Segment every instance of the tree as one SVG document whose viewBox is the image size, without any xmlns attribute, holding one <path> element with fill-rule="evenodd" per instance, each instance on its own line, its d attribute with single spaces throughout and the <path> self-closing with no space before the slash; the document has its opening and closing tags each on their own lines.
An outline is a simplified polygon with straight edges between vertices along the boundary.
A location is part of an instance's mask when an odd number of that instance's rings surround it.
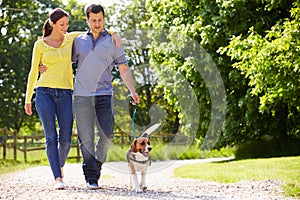
<svg viewBox="0 0 300 200">
<path fill-rule="evenodd" d="M 231 58 L 236 61 L 233 66 L 238 69 L 245 78 L 249 79 L 247 95 L 251 98 L 259 98 L 257 110 L 263 114 L 267 114 L 272 119 L 272 123 L 268 123 L 268 128 L 264 128 L 265 134 L 285 139 L 292 136 L 299 135 L 300 125 L 299 113 L 300 109 L 300 103 L 299 99 L 300 89 L 299 85 L 300 77 L 300 70 L 299 66 L 300 60 L 299 48 L 300 38 L 299 30 L 300 14 L 300 4 L 295 2 L 295 8 L 291 9 L 293 19 L 287 19 L 280 21 L 269 30 L 265 36 L 258 34 L 254 29 L 250 29 L 249 34 L 245 39 L 241 35 L 233 38 L 228 47 L 223 49 Z M 251 115 L 247 115 L 248 121 L 253 121 Z"/>
<path fill-rule="evenodd" d="M 145 128 L 158 122 L 164 122 L 163 131 L 167 133 L 176 133 L 178 129 L 178 119 L 177 112 L 173 110 L 173 106 L 167 103 L 162 94 L 162 88 L 158 87 L 157 78 L 152 67 L 149 62 L 149 50 L 148 45 L 150 40 L 146 32 L 142 27 L 142 23 L 150 17 L 145 7 L 145 0 L 139 1 L 133 0 L 131 1 L 124 1 L 111 7 L 106 10 L 106 20 L 107 27 L 112 27 L 117 30 L 122 37 L 124 42 L 124 46 L 128 60 L 128 63 L 135 80 L 137 81 L 136 87 L 141 99 L 140 103 L 139 103 L 135 120 L 136 128 L 141 132 L 145 130 Z M 128 123 L 134 112 L 135 106 L 130 106 L 129 111 L 121 112 L 124 102 L 120 103 L 115 102 L 116 112 L 116 125 L 123 130 L 127 130 L 128 133 L 131 127 Z M 121 86 L 120 77 L 117 71 L 114 78 L 116 86 Z M 117 94 L 120 92 L 115 92 L 115 95 L 122 101 L 126 100 Z M 120 91 L 124 94 L 124 90 L 115 90 L 116 91 Z M 124 117 L 129 115 L 129 117 Z"/>
<path fill-rule="evenodd" d="M 69 22 L 69 27 L 68 32 L 75 31 L 84 31 L 88 29 L 88 26 L 86 21 L 86 17 L 84 8 L 84 4 L 78 4 L 77 0 L 68 0 L 68 4 L 63 7 L 70 15 Z"/>
<path fill-rule="evenodd" d="M 167 0 L 152 0 L 146 5 L 147 11 L 151 14 L 146 23 L 148 27 L 155 29 L 167 29 L 176 31 L 193 39 L 199 43 L 210 55 L 221 73 L 226 90 L 227 102 L 227 110 L 226 117 L 222 131 L 222 135 L 219 139 L 218 144 L 219 147 L 229 144 L 235 144 L 259 137 L 261 137 L 274 130 L 269 128 L 271 124 L 274 120 L 274 116 L 264 113 L 258 112 L 259 99 L 254 96 L 249 96 L 249 80 L 242 75 L 236 68 L 231 66 L 236 60 L 231 60 L 229 56 L 220 53 L 220 48 L 227 46 L 233 36 L 242 34 L 246 37 L 250 27 L 254 27 L 254 30 L 260 35 L 265 36 L 267 31 L 280 20 L 286 18 L 291 18 L 289 11 L 295 1 L 287 1 L 283 0 L 277 1 L 247 1 L 231 0 L 227 1 L 195 0 L 177 0 L 173 1 Z M 164 70 L 176 70 L 183 74 L 192 86 L 196 94 L 200 106 L 199 110 L 201 118 L 198 130 L 197 137 L 201 142 L 206 135 L 211 119 L 212 110 L 211 105 L 212 100 L 203 78 L 194 69 L 195 65 L 189 63 L 189 60 L 176 57 L 176 52 L 167 45 L 163 46 L 158 42 L 152 49 L 153 54 L 151 54 L 153 62 L 159 66 L 164 63 Z M 171 95 L 165 94 L 170 101 L 178 101 Z M 184 39 L 181 46 L 185 45 Z"/>
</svg>

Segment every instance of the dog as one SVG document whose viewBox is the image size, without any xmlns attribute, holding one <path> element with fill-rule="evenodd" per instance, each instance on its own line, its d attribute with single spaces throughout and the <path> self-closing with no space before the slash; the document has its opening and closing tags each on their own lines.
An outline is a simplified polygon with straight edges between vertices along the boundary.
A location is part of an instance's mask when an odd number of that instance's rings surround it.
<svg viewBox="0 0 300 200">
<path fill-rule="evenodd" d="M 130 182 L 130 189 L 133 189 L 133 185 L 134 183 L 134 188 L 137 193 L 147 190 L 146 178 L 147 170 L 148 166 L 151 165 L 150 153 L 152 149 L 151 145 L 150 144 L 150 139 L 147 137 L 142 137 L 145 135 L 142 135 L 142 136 L 136 139 L 132 142 L 131 147 L 128 152 L 126 157 L 129 164 Z M 141 178 L 140 185 L 138 179 L 137 172 L 141 172 Z"/>
</svg>

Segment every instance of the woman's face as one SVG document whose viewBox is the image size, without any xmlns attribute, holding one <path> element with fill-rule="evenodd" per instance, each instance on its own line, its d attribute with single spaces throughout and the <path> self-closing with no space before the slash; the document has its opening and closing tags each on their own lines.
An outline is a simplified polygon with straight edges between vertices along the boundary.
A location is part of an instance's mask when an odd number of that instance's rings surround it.
<svg viewBox="0 0 300 200">
<path fill-rule="evenodd" d="M 65 16 L 63 17 L 56 22 L 55 25 L 52 21 L 51 24 L 52 28 L 53 26 L 53 32 L 56 32 L 62 34 L 66 34 L 67 31 L 69 26 L 69 18 Z"/>
</svg>

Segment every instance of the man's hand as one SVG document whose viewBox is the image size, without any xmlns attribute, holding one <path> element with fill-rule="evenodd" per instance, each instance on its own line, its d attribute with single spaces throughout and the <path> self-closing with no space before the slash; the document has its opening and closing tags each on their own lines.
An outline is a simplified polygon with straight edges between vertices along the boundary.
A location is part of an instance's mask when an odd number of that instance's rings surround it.
<svg viewBox="0 0 300 200">
<path fill-rule="evenodd" d="M 39 71 L 41 74 L 47 71 L 47 67 L 42 64 L 44 63 L 40 62 L 39 67 Z"/>
<path fill-rule="evenodd" d="M 136 92 L 132 92 L 131 95 L 132 101 L 130 102 L 134 105 L 135 105 L 140 102 L 140 99 L 137 93 Z"/>
<path fill-rule="evenodd" d="M 24 110 L 25 108 L 25 113 L 28 115 L 32 115 L 32 104 L 30 103 L 25 103 Z"/>
<path fill-rule="evenodd" d="M 116 43 L 116 47 L 119 48 L 121 47 L 122 43 L 122 41 L 120 37 L 117 32 L 114 32 L 112 35 L 112 41 Z"/>
</svg>

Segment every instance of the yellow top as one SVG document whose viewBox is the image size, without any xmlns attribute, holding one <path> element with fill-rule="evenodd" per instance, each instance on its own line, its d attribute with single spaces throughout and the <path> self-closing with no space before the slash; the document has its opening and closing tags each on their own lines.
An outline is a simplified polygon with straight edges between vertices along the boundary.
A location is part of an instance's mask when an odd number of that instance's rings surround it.
<svg viewBox="0 0 300 200">
<path fill-rule="evenodd" d="M 55 48 L 50 46 L 45 43 L 43 39 L 37 40 L 34 44 L 32 55 L 31 69 L 29 73 L 27 85 L 26 96 L 25 103 L 31 103 L 33 92 L 35 87 L 44 87 L 66 89 L 73 89 L 72 57 L 72 47 L 74 39 L 81 34 L 85 32 L 73 32 L 65 34 L 63 42 L 59 48 Z M 38 80 L 39 70 L 39 63 L 42 62 L 47 68 L 46 72 L 42 73 Z"/>
</svg>

